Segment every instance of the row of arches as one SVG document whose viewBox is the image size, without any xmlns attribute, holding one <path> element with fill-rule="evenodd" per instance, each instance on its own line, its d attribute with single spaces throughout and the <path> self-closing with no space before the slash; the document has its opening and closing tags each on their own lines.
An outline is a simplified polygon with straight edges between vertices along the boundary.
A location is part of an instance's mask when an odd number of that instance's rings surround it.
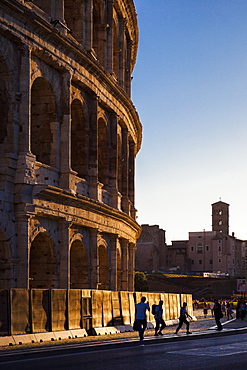
<svg viewBox="0 0 247 370">
<path fill-rule="evenodd" d="M 59 255 L 51 238 L 44 232 L 40 232 L 32 242 L 29 255 L 29 288 L 39 288 L 46 289 L 59 288 Z M 81 240 L 76 239 L 72 242 L 69 253 L 69 289 L 87 289 L 91 288 L 90 275 L 90 268 L 91 262 L 89 253 Z M 10 244 L 6 239 L 3 232 L 0 232 L 0 289 L 5 289 L 14 287 L 14 268 L 13 259 L 11 256 Z M 100 244 L 98 247 L 98 289 L 110 289 L 110 258 L 108 249 L 106 244 Z M 117 248 L 117 290 L 121 289 L 121 248 Z"/>
<path fill-rule="evenodd" d="M 49 166 L 57 167 L 59 162 L 61 147 L 59 142 L 57 142 L 57 137 L 61 136 L 61 131 L 58 103 L 50 83 L 44 77 L 38 77 L 33 82 L 31 89 L 31 152 L 36 156 L 36 160 Z M 130 142 L 127 134 L 124 141 L 124 133 L 127 129 L 118 124 L 117 128 L 113 128 L 112 121 L 112 115 L 104 111 L 99 116 L 97 122 L 97 135 L 94 139 L 97 140 L 96 151 L 96 158 L 98 181 L 103 184 L 103 188 L 110 192 L 110 178 L 116 178 L 117 184 L 117 191 L 127 197 L 128 188 L 131 184 L 128 178 L 128 173 L 130 165 L 129 148 Z M 71 149 L 70 157 L 71 159 L 71 169 L 76 172 L 79 177 L 89 181 L 89 170 L 91 158 L 90 144 L 93 140 L 92 135 L 94 134 L 90 127 L 90 116 L 88 106 L 87 99 L 81 100 L 77 98 L 72 100 L 70 109 L 71 119 L 71 124 L 70 143 L 67 144 Z M 116 157 L 116 165 L 112 167 L 111 162 Z M 58 126 L 52 129 L 56 122 L 58 122 Z M 115 144 L 114 140 L 114 134 L 117 138 Z M 129 183 L 123 184 L 124 181 Z"/>
<path fill-rule="evenodd" d="M 130 94 L 130 75 L 134 57 L 132 48 L 136 40 L 132 40 L 133 25 L 131 31 L 125 16 L 121 13 L 117 4 L 112 1 L 106 0 L 83 0 L 79 1 L 67 0 L 60 0 L 59 2 L 54 0 L 33 0 L 34 4 L 48 15 L 50 16 L 51 23 L 65 33 L 69 33 L 82 47 L 89 51 L 91 50 L 103 67 L 110 72 L 114 73 L 119 85 L 125 89 Z M 127 5 L 134 9 L 134 4 Z M 133 19 L 128 19 L 131 24 Z M 135 31 L 137 33 L 137 25 Z M 130 15 L 130 12 L 125 13 Z"/>
</svg>

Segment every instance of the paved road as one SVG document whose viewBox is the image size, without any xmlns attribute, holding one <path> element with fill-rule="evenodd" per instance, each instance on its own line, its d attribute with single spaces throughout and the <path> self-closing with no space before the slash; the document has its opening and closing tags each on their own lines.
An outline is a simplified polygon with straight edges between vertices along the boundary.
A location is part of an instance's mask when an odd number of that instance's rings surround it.
<svg viewBox="0 0 247 370">
<path fill-rule="evenodd" d="M 178 340 L 174 342 L 156 341 L 156 343 L 140 344 L 130 347 L 121 347 L 113 349 L 108 347 L 87 351 L 80 352 L 78 345 L 74 351 L 71 347 L 67 354 L 62 351 L 51 350 L 47 352 L 41 353 L 38 351 L 32 354 L 33 358 L 23 360 L 16 357 L 7 362 L 1 362 L 0 368 L 6 370 L 20 369 L 27 370 L 45 370 L 43 369 L 65 370 L 84 369 L 82 370 L 103 369 L 111 370 L 122 369 L 135 369 L 133 370 L 156 369 L 177 370 L 182 369 L 199 370 L 222 369 L 226 370 L 245 369 L 247 362 L 247 333 L 228 336 L 218 336 L 202 339 L 196 338 L 188 340 Z"/>
</svg>

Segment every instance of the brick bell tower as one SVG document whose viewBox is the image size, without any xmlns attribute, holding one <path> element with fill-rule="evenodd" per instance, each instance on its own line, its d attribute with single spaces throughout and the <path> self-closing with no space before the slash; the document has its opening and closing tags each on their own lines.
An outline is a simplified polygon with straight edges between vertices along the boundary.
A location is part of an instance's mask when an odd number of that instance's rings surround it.
<svg viewBox="0 0 247 370">
<path fill-rule="evenodd" d="M 212 231 L 217 231 L 217 232 L 222 234 L 223 235 L 229 235 L 229 204 L 225 203 L 226 202 L 218 201 L 220 202 L 213 203 L 212 206 Z"/>
</svg>

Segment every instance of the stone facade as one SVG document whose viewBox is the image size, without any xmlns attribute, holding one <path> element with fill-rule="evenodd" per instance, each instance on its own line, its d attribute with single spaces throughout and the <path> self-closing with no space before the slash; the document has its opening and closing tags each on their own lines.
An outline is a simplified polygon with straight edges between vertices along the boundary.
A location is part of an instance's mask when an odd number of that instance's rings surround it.
<svg viewBox="0 0 247 370">
<path fill-rule="evenodd" d="M 135 245 L 141 229 L 136 221 L 136 214 L 134 194 L 135 159 L 141 145 L 142 133 L 140 120 L 131 100 L 131 74 L 135 64 L 138 41 L 138 29 L 135 8 L 132 0 L 2 0 L 0 4 L 0 238 L 0 289 L 17 288 L 37 288 L 134 290 L 134 271 Z"/>
<path fill-rule="evenodd" d="M 142 232 L 140 237 L 137 241 L 136 248 L 136 267 L 135 265 L 137 271 L 156 272 L 161 271 L 165 271 L 166 265 L 166 247 L 165 230 L 160 229 L 158 225 L 152 225 L 142 224 Z"/>
<path fill-rule="evenodd" d="M 190 271 L 190 262 L 187 256 L 188 240 L 180 240 L 178 241 L 172 241 L 172 245 L 167 245 L 166 266 L 166 271 L 174 273 L 182 273 L 182 274 Z"/>
<path fill-rule="evenodd" d="M 190 232 L 189 234 L 188 249 L 188 257 L 191 261 L 191 271 L 195 271 L 199 272 L 208 271 L 226 273 L 230 275 L 241 275 L 246 273 L 243 269 L 245 265 L 246 242 L 235 237 L 234 233 L 229 236 L 229 204 L 221 201 L 212 204 L 212 231 Z"/>
</svg>

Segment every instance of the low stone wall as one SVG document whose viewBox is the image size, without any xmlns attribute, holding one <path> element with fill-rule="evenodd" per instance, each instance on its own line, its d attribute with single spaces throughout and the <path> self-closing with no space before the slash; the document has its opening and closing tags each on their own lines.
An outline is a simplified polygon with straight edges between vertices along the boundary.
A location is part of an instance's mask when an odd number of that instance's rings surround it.
<svg viewBox="0 0 247 370">
<path fill-rule="evenodd" d="M 180 307 L 183 302 L 187 302 L 189 315 L 192 315 L 192 296 L 188 294 L 158 293 L 105 291 L 106 290 L 56 289 L 49 290 L 35 289 L 30 290 L 22 289 L 12 289 L 8 290 L 0 290 L 0 336 L 37 333 L 56 332 L 70 330 L 85 329 L 89 335 L 97 328 L 115 327 L 123 325 L 127 326 L 133 324 L 135 316 L 135 303 L 140 302 L 142 296 L 146 296 L 149 305 L 156 304 L 162 299 L 164 302 L 164 317 L 165 321 L 177 319 L 179 315 Z M 148 322 L 154 323 L 154 318 L 150 310 L 147 317 Z"/>
</svg>

